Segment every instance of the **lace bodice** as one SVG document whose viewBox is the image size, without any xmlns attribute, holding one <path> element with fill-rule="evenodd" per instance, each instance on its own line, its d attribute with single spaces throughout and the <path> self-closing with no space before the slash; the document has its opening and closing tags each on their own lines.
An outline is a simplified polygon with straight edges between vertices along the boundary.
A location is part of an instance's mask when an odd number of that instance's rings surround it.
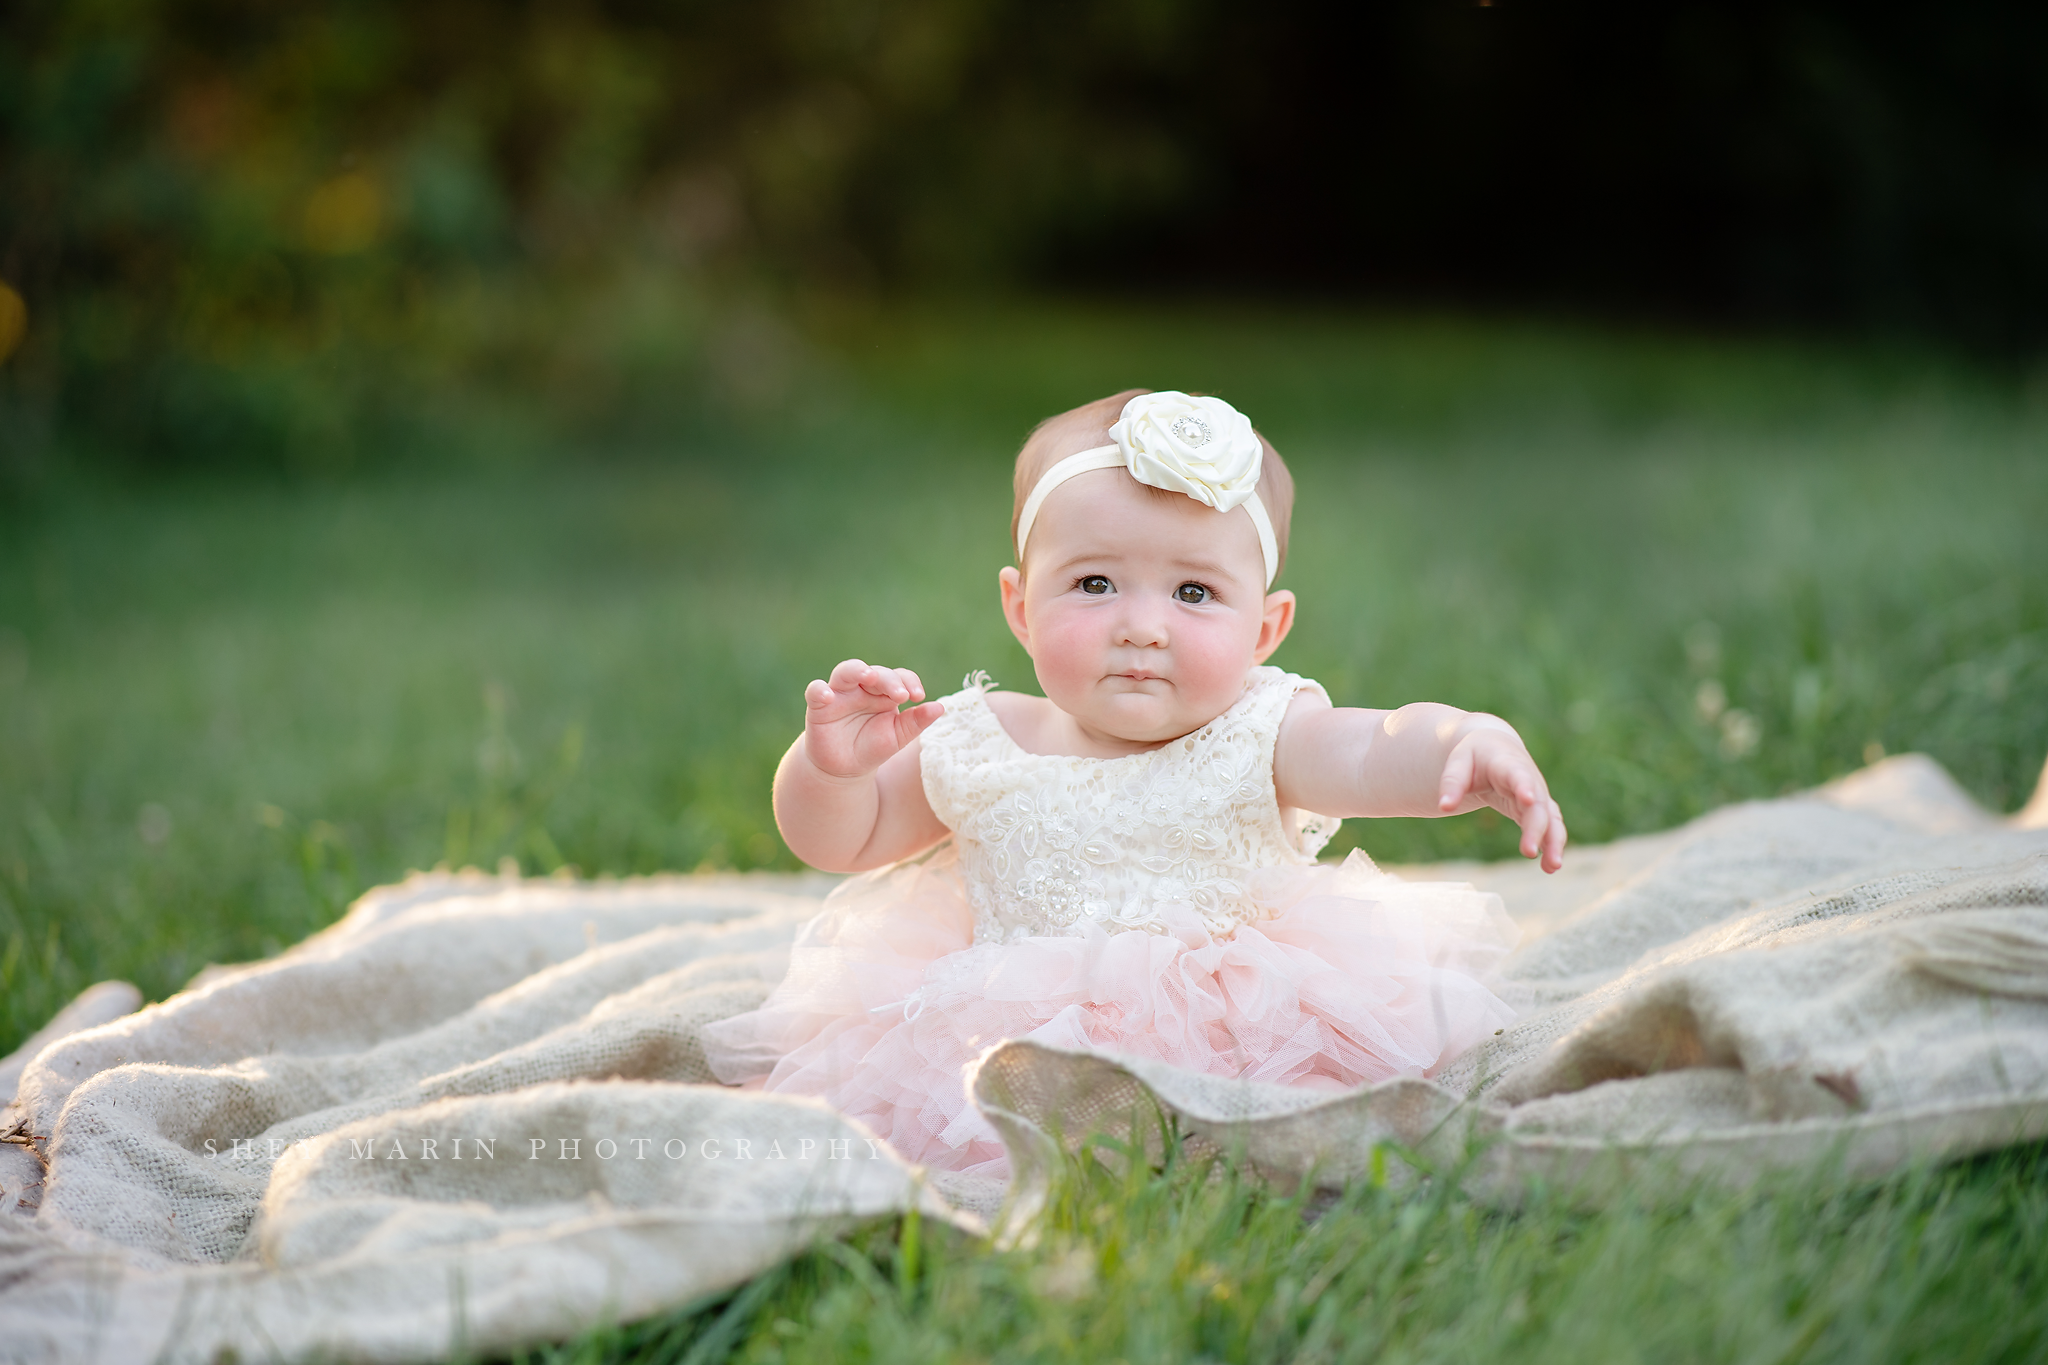
<svg viewBox="0 0 2048 1365">
<path fill-rule="evenodd" d="M 1261 868 L 1309 864 L 1338 826 L 1333 818 L 1279 809 L 1273 775 L 1275 741 L 1282 717 L 1298 689 L 1318 685 L 1271 666 L 1250 671 L 1244 693 L 1228 711 L 1195 732 L 1149 752 L 1110 759 L 1030 754 L 1011 739 L 987 703 L 987 675 L 973 675 L 964 690 L 945 699 L 947 711 L 922 738 L 922 779 L 931 807 L 955 835 L 979 943 L 1083 933 L 1083 925 L 1165 932 L 1168 908 L 1191 908 L 1213 934 L 1224 935 L 1269 913 L 1253 896 L 1253 875 Z"/>
</svg>

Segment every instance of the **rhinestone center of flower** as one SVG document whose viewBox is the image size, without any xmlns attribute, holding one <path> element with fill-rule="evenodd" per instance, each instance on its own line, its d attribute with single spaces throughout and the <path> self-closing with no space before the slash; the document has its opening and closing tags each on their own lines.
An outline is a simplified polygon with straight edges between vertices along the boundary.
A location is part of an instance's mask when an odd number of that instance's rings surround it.
<svg viewBox="0 0 2048 1365">
<path fill-rule="evenodd" d="M 1213 430 L 1206 420 L 1190 414 L 1175 418 L 1169 429 L 1174 437 L 1190 448 L 1201 448 L 1213 440 Z"/>
</svg>

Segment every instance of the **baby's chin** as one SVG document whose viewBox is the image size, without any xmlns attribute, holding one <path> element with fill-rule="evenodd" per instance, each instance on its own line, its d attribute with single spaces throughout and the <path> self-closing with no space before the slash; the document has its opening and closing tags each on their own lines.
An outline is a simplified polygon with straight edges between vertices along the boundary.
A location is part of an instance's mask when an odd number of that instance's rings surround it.
<svg viewBox="0 0 2048 1365">
<path fill-rule="evenodd" d="M 1226 707 L 1210 712 L 1175 704 L 1176 698 L 1132 691 L 1093 697 L 1081 708 L 1066 708 L 1086 725 L 1100 733 L 1128 743 L 1161 744 L 1193 732 L 1215 718 Z"/>
</svg>

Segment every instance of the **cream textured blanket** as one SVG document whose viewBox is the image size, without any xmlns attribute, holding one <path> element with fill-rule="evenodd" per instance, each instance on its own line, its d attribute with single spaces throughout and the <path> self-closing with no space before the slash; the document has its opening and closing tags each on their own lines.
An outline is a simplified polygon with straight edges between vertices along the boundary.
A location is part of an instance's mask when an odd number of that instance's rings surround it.
<svg viewBox="0 0 2048 1365">
<path fill-rule="evenodd" d="M 756 1005 L 780 975 L 795 927 L 818 906 L 816 879 L 678 877 L 598 884 L 493 879 L 427 874 L 365 896 L 341 922 L 272 961 L 207 972 L 181 995 L 134 1014 L 132 990 L 97 987 L 0 1070 L 0 1095 L 18 1079 L 0 1177 L 0 1357 L 35 1361 L 170 1362 L 263 1357 L 421 1361 L 502 1351 L 726 1291 L 816 1236 L 918 1204 L 970 1225 L 995 1213 L 1004 1191 L 924 1177 L 849 1122 L 816 1105 L 712 1085 L 698 1038 L 704 1024 Z M 1892 759 L 1813 794 L 1725 809 L 1678 830 L 1574 852 L 1556 879 L 1519 865 L 1415 869 L 1497 890 L 1526 933 L 1504 985 L 1524 1017 L 1433 1083 L 1402 1080 L 1335 1098 L 1011 1043 L 985 1058 L 973 1094 L 1005 1136 L 1016 1171 L 1008 1216 L 1027 1215 L 1066 1140 L 1140 1112 L 1165 1113 L 1195 1140 L 1233 1149 L 1274 1179 L 1336 1185 L 1395 1160 L 1478 1154 L 1468 1183 L 1506 1201 L 1534 1174 L 1598 1196 L 1615 1183 L 1693 1172 L 1729 1180 L 1819 1160 L 1867 1174 L 2048 1135 L 2048 792 L 2010 823 L 1983 813 L 1930 761 Z"/>
</svg>

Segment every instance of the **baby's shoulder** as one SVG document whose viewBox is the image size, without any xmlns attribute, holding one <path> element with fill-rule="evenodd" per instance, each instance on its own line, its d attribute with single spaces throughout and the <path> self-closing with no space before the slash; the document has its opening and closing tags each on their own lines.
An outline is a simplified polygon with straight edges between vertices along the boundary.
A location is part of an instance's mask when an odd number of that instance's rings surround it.
<svg viewBox="0 0 2048 1365">
<path fill-rule="evenodd" d="M 1236 711 L 1247 724 L 1275 729 L 1291 726 L 1305 715 L 1330 709 L 1331 703 L 1327 692 L 1319 682 L 1271 665 L 1261 665 L 1248 676 L 1245 695 Z"/>
<path fill-rule="evenodd" d="M 1303 717 L 1335 709 L 1326 690 L 1314 680 L 1287 674 L 1287 688 L 1281 698 L 1282 726 L 1294 723 Z"/>
<path fill-rule="evenodd" d="M 1050 699 L 1023 693 L 993 690 L 981 693 L 985 704 L 1006 733 L 1026 752 L 1036 753 L 1045 751 L 1040 741 L 1056 716 L 1056 709 Z"/>
<path fill-rule="evenodd" d="M 953 762 L 975 763 L 1011 757 L 1020 748 L 1033 753 L 1032 740 L 1041 733 L 1052 704 L 1044 698 L 996 690 L 985 674 L 972 674 L 963 690 L 940 699 L 946 708 L 938 722 L 919 739 L 928 760 L 940 751 L 950 755 Z"/>
</svg>

